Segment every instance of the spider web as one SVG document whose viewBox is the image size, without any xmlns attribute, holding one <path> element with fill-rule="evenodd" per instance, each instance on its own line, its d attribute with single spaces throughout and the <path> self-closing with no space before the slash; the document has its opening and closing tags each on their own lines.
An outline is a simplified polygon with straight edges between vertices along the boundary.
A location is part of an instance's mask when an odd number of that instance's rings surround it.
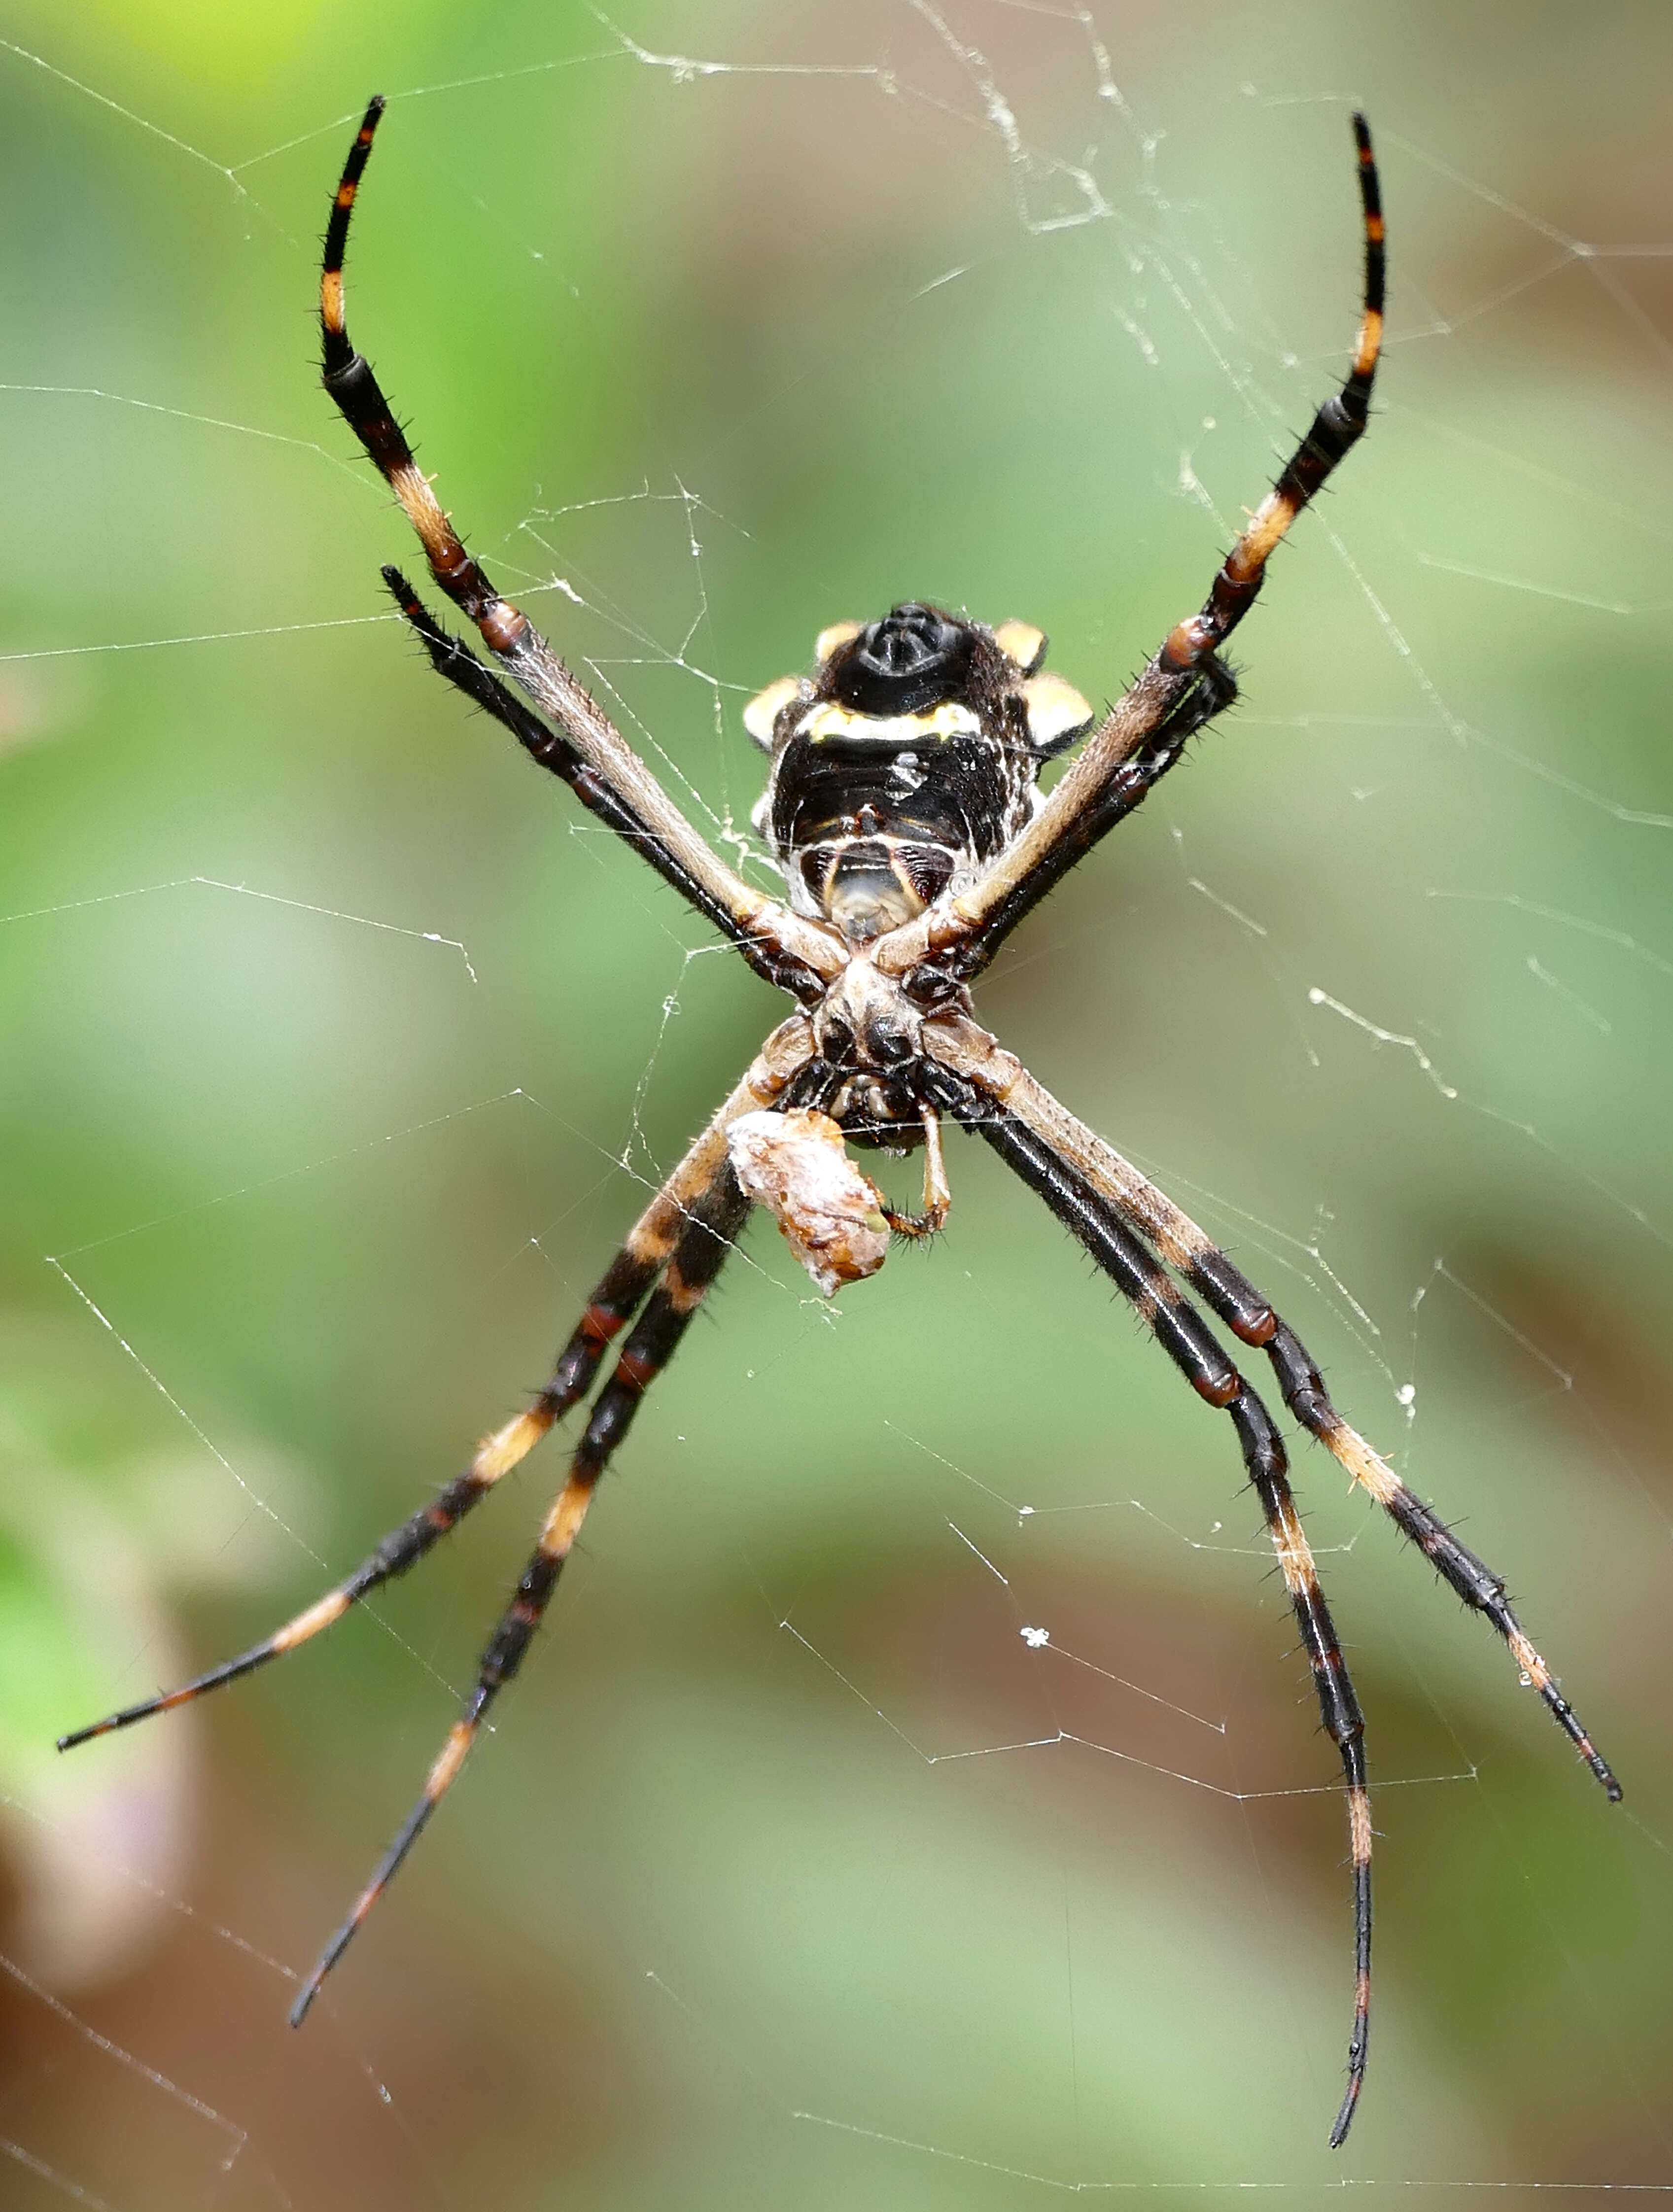
<svg viewBox="0 0 1673 2212">
<path fill-rule="evenodd" d="M 187 5 L 14 13 L 3 35 L 10 592 L 1 643 L 7 1303 L 0 1314 L 5 1828 L 0 2199 L 26 2206 L 1028 2204 L 1060 2194 L 1328 2188 L 1589 2194 L 1671 2190 L 1664 1347 L 1673 1320 L 1665 1134 L 1673 787 L 1660 741 L 1667 684 L 1668 30 L 1658 13 L 1520 21 L 886 0 L 838 9 L 272 10 L 233 32 Z M 1169 623 L 1341 368 L 1358 282 L 1348 106 L 1363 100 L 1391 217 L 1392 318 L 1372 435 L 1281 556 L 1239 640 L 1245 698 L 1021 935 L 980 1009 L 1044 1079 L 1227 1245 L 1319 1356 L 1348 1415 L 1509 1579 L 1627 1789 L 1612 1812 L 1567 1756 L 1481 1624 L 1465 1620 L 1332 1465 L 1296 1449 L 1309 1523 L 1368 1716 L 1379 1847 L 1372 2067 L 1349 2147 L 1331 2159 L 1348 1954 L 1341 1796 L 1229 1429 L 1216 1425 L 1021 1190 L 963 1145 L 947 1235 L 826 1307 L 757 1223 L 701 1328 L 648 1404 L 524 1679 L 379 1915 L 293 2038 L 295 1982 L 415 1791 L 558 1469 L 528 1467 L 412 1582 L 284 1666 L 130 1735 L 57 1762 L 58 1730 L 242 1646 L 354 1562 L 542 1373 L 637 1205 L 776 1017 L 770 996 L 557 791 L 423 677 L 374 588 L 404 536 L 310 382 L 314 240 L 348 130 L 374 86 L 392 96 L 350 271 L 352 322 L 490 572 L 542 622 L 700 825 L 767 882 L 746 827 L 761 767 L 738 709 L 826 623 L 905 595 L 1052 632 L 1052 665 L 1112 694 Z"/>
</svg>

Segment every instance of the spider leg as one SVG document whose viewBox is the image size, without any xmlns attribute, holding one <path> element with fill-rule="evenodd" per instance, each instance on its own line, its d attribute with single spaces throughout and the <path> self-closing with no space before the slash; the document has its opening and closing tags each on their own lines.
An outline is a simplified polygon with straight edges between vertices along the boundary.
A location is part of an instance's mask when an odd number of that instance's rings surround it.
<svg viewBox="0 0 1673 2212">
<path fill-rule="evenodd" d="M 1159 652 L 1086 743 L 1029 825 L 971 889 L 880 940 L 873 957 L 886 973 L 901 975 L 928 957 L 948 955 L 947 964 L 966 980 L 989 963 L 1012 928 L 1114 824 L 1132 811 L 1180 757 L 1187 739 L 1236 696 L 1235 679 L 1217 654 L 1261 589 L 1269 556 L 1365 430 L 1382 337 L 1385 285 L 1384 234 L 1377 171 L 1366 120 L 1354 114 L 1364 241 L 1364 280 L 1361 317 L 1354 359 L 1343 385 L 1324 404 L 1224 561 L 1201 611 L 1174 626 Z"/>
<path fill-rule="evenodd" d="M 1351 368 L 1339 392 L 1324 403 L 1270 492 L 1240 534 L 1218 574 L 1202 611 L 1176 626 L 1163 647 L 1162 658 L 1171 667 L 1189 667 L 1222 645 L 1258 594 L 1270 556 L 1293 523 L 1365 431 L 1383 334 L 1385 296 L 1385 245 L 1379 186 L 1368 125 L 1363 114 L 1355 112 L 1352 121 L 1357 154 L 1364 238 L 1364 291 L 1360 325 Z"/>
<path fill-rule="evenodd" d="M 351 1606 L 416 1565 L 512 1469 L 590 1388 L 608 1345 L 632 1317 L 665 1267 L 673 1265 L 683 1226 L 726 1161 L 726 1128 L 738 1115 L 771 1103 L 811 1054 L 800 1018 L 791 1018 L 781 1029 L 651 1200 L 597 1285 L 548 1382 L 529 1407 L 485 1439 L 464 1472 L 380 1542 L 351 1574 L 259 1644 L 171 1691 L 150 1697 L 57 1740 L 61 1752 L 186 1703 L 291 1651 L 340 1620 Z"/>
<path fill-rule="evenodd" d="M 964 1082 L 931 1074 L 940 1101 L 979 1134 L 1070 1231 L 1126 1297 L 1199 1396 L 1227 1413 L 1234 1425 L 1248 1478 L 1260 1501 L 1312 1676 L 1324 1729 L 1337 1747 L 1346 1783 L 1353 1874 L 1355 1971 L 1354 2014 L 1349 2045 L 1347 2087 L 1329 2140 L 1335 2148 L 1346 2138 L 1362 2087 L 1367 2054 L 1372 1936 L 1372 1827 L 1361 1712 L 1290 1487 L 1285 1448 L 1268 1411 L 1226 1355 L 1203 1319 L 1103 1195 L 1012 1109 Z"/>
<path fill-rule="evenodd" d="M 571 1462 L 567 1480 L 550 1510 L 514 1595 L 484 1650 L 477 1679 L 426 1780 L 422 1794 L 348 1916 L 327 1944 L 292 2007 L 290 2024 L 300 2027 L 325 1978 L 381 1895 L 464 1764 L 490 1705 L 518 1671 L 576 1540 L 597 1484 L 627 1432 L 648 1386 L 667 1364 L 747 1217 L 749 1204 L 726 1157 L 723 1145 L 706 1188 L 691 1202 L 662 1278 L 627 1340 L 610 1379 L 598 1395 Z"/>
<path fill-rule="evenodd" d="M 844 962 L 834 933 L 749 886 L 715 854 L 581 684 L 520 611 L 498 594 L 440 506 L 369 365 L 352 345 L 347 330 L 343 271 L 350 216 L 385 103 L 380 96 L 369 103 L 337 189 L 325 235 L 319 289 L 325 387 L 392 489 L 420 538 L 435 581 L 476 625 L 495 659 L 561 727 L 569 746 L 598 781 L 625 803 L 635 825 L 626 835 L 642 851 L 654 838 L 677 862 L 686 883 L 702 889 L 701 910 L 718 908 L 731 916 L 731 933 L 776 948 L 806 970 L 798 994 L 817 997 L 812 977 L 833 978 Z"/>
<path fill-rule="evenodd" d="M 1389 1515 L 1469 1608 L 1484 1614 L 1507 1645 L 1512 1658 L 1613 1802 L 1621 1800 L 1622 1789 L 1506 1601 L 1505 1581 L 1457 1540 L 1432 1508 L 1420 1500 L 1334 1407 L 1315 1361 L 1293 1331 L 1205 1231 L 1138 1170 L 1072 1115 L 1011 1055 L 976 1042 L 985 1035 L 966 1023 L 960 1065 L 1057 1152 L 1156 1249 L 1242 1341 L 1267 1353 L 1288 1410 Z"/>
<path fill-rule="evenodd" d="M 508 729 L 533 760 L 566 781 L 587 809 L 642 854 L 664 879 L 734 944 L 751 967 L 765 979 L 811 1003 L 824 993 L 824 984 L 801 960 L 786 955 L 772 937 L 745 928 L 735 913 L 685 867 L 680 854 L 654 833 L 625 799 L 593 769 L 569 739 L 549 727 L 459 641 L 435 623 L 398 568 L 386 565 L 382 578 L 407 622 L 418 636 L 435 672 Z"/>
<path fill-rule="evenodd" d="M 989 966 L 1013 928 L 1114 826 L 1136 809 L 1157 782 L 1183 757 L 1188 742 L 1237 701 L 1237 680 L 1226 663 L 1208 653 L 1183 678 L 1171 674 L 1152 684 L 1148 670 L 1120 705 L 1140 731 L 1113 765 L 1100 775 L 1097 788 L 1031 860 L 1013 846 L 970 896 L 983 908 L 980 921 L 951 947 L 945 963 L 960 980 L 970 981 Z M 1155 711 L 1151 702 L 1170 697 L 1172 702 Z"/>
<path fill-rule="evenodd" d="M 934 1236 L 943 1229 L 951 1206 L 951 1191 L 946 1170 L 939 1112 L 932 1106 L 921 1106 L 925 1153 L 922 1211 L 915 1215 L 897 1212 L 885 1206 L 882 1210 L 890 1228 L 897 1234 L 917 1239 Z"/>
</svg>

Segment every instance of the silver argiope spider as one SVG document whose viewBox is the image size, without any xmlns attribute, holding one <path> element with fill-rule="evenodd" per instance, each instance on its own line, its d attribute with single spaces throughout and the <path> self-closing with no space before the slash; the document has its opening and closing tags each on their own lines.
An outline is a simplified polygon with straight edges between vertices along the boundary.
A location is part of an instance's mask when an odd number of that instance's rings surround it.
<svg viewBox="0 0 1673 2212">
<path fill-rule="evenodd" d="M 477 1680 L 407 1821 L 302 1987 L 290 2016 L 296 2025 L 462 1766 L 489 1707 L 522 1662 L 605 1468 L 742 1230 L 752 1200 L 765 1205 L 823 1291 L 876 1271 L 895 1233 L 928 1236 L 945 1222 L 944 1116 L 977 1133 L 1044 1202 L 1124 1294 L 1201 1397 L 1228 1415 L 1262 1506 L 1345 1781 L 1352 1850 L 1356 1979 L 1347 2087 L 1329 2140 L 1341 2145 L 1356 2108 L 1366 2060 L 1371 1945 L 1371 1826 L 1362 1717 L 1293 1500 L 1284 1447 L 1270 1414 L 1180 1286 L 1192 1289 L 1237 1339 L 1269 1359 L 1286 1407 L 1420 1547 L 1466 1605 L 1483 1613 L 1612 1800 L 1621 1790 L 1507 1604 L 1502 1580 L 1461 1545 L 1339 1413 L 1299 1338 L 1198 1225 L 1050 1095 L 974 1020 L 968 989 L 1024 915 L 1180 759 L 1186 743 L 1238 695 L 1220 648 L 1259 591 L 1270 553 L 1365 428 L 1383 327 L 1384 254 L 1377 173 L 1365 118 L 1354 117 L 1365 241 L 1364 305 L 1354 362 L 1222 563 L 1201 612 L 1184 618 L 1102 721 L 1062 679 L 1039 672 L 1045 638 L 1018 621 L 993 629 L 916 602 L 820 633 L 812 677 L 781 678 L 750 702 L 744 724 L 772 761 L 756 824 L 785 875 L 788 903 L 756 891 L 715 856 L 553 651 L 465 551 L 346 328 L 342 273 L 350 214 L 384 103 L 373 100 L 350 152 L 326 233 L 321 283 L 325 386 L 415 526 L 433 576 L 533 708 L 432 618 L 395 568 L 382 574 L 437 672 L 494 717 L 729 939 L 751 967 L 798 1002 L 630 1231 L 533 1404 L 485 1439 L 467 1468 L 327 1594 L 262 1643 L 192 1681 L 60 1739 L 61 1750 L 192 1698 L 302 1644 L 430 1550 L 593 1385 L 611 1340 L 634 1324 L 591 1413 L 515 1595 L 484 1652 Z M 844 1151 L 844 1140 L 926 1154 L 923 1212 L 894 1213 Z M 1049 796 L 1036 788 L 1042 763 L 1086 738 Z"/>
</svg>

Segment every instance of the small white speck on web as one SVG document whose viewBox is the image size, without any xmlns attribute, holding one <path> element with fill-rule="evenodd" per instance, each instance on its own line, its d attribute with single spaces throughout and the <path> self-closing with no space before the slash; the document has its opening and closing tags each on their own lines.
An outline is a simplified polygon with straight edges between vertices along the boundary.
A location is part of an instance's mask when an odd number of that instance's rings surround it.
<svg viewBox="0 0 1673 2212">
<path fill-rule="evenodd" d="M 1396 1402 L 1402 1407 L 1408 1409 L 1414 1405 L 1416 1393 L 1414 1383 L 1408 1382 L 1399 1386 L 1395 1392 Z"/>
<path fill-rule="evenodd" d="M 1036 1510 L 1032 1506 L 1024 1505 L 1017 1508 L 1018 1516 L 1019 1519 L 1028 1517 L 1033 1515 Z"/>
<path fill-rule="evenodd" d="M 1043 1648 L 1049 1643 L 1049 1632 L 1046 1628 L 1036 1626 L 1023 1626 L 1019 1632 L 1022 1640 L 1031 1649 Z"/>
</svg>

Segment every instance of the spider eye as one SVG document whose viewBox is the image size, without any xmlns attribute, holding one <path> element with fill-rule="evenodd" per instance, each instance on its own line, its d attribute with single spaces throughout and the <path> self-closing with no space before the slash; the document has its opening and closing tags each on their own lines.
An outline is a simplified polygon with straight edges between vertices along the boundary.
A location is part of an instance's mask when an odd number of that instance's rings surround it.
<svg viewBox="0 0 1673 2212">
<path fill-rule="evenodd" d="M 871 715 L 891 716 L 917 713 L 961 693 L 968 681 L 974 636 L 970 628 L 922 604 L 906 602 L 867 628 L 834 658 L 835 696 L 849 709 Z"/>
</svg>

